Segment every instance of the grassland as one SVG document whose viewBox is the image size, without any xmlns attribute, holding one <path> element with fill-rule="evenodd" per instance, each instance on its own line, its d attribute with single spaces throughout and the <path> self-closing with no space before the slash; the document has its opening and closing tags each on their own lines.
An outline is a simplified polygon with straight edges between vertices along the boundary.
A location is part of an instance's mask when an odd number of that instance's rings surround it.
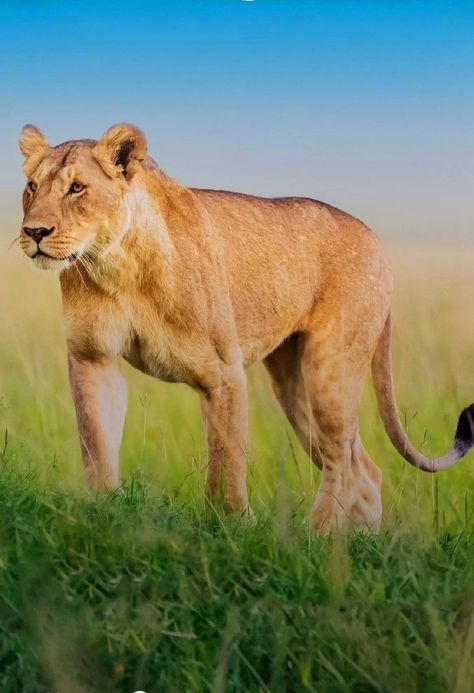
<svg viewBox="0 0 474 693">
<path fill-rule="evenodd" d="M 390 446 L 378 418 L 371 389 L 367 389 L 361 424 L 363 442 L 384 471 L 384 525 L 378 538 L 364 535 L 323 539 L 310 536 L 305 520 L 318 483 L 318 474 L 305 457 L 273 399 L 262 367 L 250 369 L 250 420 L 249 489 L 258 522 L 250 527 L 212 511 L 202 500 L 205 458 L 197 398 L 184 387 L 160 384 L 125 367 L 130 388 L 122 461 L 124 493 L 98 497 L 83 490 L 78 445 L 66 376 L 59 292 L 55 277 L 34 272 L 13 251 L 0 259 L 0 466 L 0 691 L 7 691 L 273 691 L 452 691 L 462 693 L 474 690 L 474 455 L 434 478 L 407 467 Z M 474 322 L 472 310 L 472 245 L 387 244 L 396 279 L 395 326 L 395 373 L 399 402 L 413 441 L 428 451 L 442 452 L 451 442 L 459 409 L 474 399 Z"/>
</svg>

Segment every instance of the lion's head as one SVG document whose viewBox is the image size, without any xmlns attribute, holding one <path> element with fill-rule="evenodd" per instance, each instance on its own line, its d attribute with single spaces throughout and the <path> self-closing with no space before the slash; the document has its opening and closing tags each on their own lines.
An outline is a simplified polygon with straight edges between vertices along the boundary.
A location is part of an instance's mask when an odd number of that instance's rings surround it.
<svg viewBox="0 0 474 693">
<path fill-rule="evenodd" d="M 130 124 L 121 124 L 111 127 L 98 141 L 88 140 L 69 141 L 54 147 L 50 147 L 39 129 L 31 125 L 25 125 L 19 139 L 20 149 L 25 158 L 24 170 L 28 179 L 23 195 L 24 217 L 21 230 L 20 243 L 24 252 L 39 268 L 60 270 L 68 266 L 82 255 L 98 255 L 120 238 L 127 223 L 127 207 L 123 200 L 132 179 L 145 156 L 147 147 L 145 136 L 140 130 Z"/>
</svg>

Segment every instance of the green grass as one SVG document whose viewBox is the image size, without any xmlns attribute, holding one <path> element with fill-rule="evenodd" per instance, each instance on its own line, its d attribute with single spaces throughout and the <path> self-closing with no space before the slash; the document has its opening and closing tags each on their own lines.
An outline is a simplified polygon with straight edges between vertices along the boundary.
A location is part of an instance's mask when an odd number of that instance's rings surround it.
<svg viewBox="0 0 474 693">
<path fill-rule="evenodd" d="M 436 478 L 408 467 L 392 449 L 381 426 L 369 387 L 361 420 L 361 435 L 371 455 L 383 470 L 384 522 L 380 536 L 312 537 L 306 519 L 318 485 L 318 474 L 303 454 L 272 397 L 265 374 L 259 366 L 250 370 L 249 490 L 258 522 L 250 526 L 205 505 L 201 498 L 206 464 L 197 398 L 184 387 L 161 384 L 125 368 L 131 391 L 122 454 L 124 493 L 97 496 L 84 490 L 75 425 L 67 382 L 58 290 L 54 277 L 32 272 L 12 257 L 0 267 L 2 326 L 0 339 L 0 691 L 102 691 L 350 691 L 453 691 L 461 693 L 474 691 L 474 480 L 472 456 Z M 474 398 L 471 250 L 464 247 L 425 248 L 408 245 L 391 248 L 397 286 L 395 310 L 395 376 L 400 404 L 415 443 L 438 453 L 450 444 L 459 410 Z"/>
<path fill-rule="evenodd" d="M 133 482 L 122 495 L 83 498 L 40 487 L 33 479 L 10 472 L 7 465 L 0 491 L 2 512 L 0 590 L 0 690 L 5 691 L 77 690 L 104 691 L 247 691 L 251 690 L 376 691 L 468 691 L 474 675 L 472 656 L 474 643 L 474 545 L 471 531 L 456 535 L 427 536 L 398 527 L 376 538 L 363 535 L 325 539 L 311 537 L 298 521 L 278 522 L 272 513 L 260 519 L 256 527 L 247 527 L 237 520 L 226 519 L 201 505 L 155 495 Z"/>
</svg>

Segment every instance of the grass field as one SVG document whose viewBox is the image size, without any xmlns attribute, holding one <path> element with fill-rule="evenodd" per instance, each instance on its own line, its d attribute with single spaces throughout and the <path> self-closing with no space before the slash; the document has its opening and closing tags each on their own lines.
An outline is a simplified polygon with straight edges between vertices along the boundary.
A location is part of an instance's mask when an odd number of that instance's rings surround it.
<svg viewBox="0 0 474 693">
<path fill-rule="evenodd" d="M 129 408 L 122 451 L 124 493 L 98 497 L 83 490 L 77 437 L 66 375 L 59 292 L 55 276 L 34 272 L 14 250 L 0 259 L 0 379 L 0 691 L 147 691 L 301 691 L 467 692 L 474 691 L 474 454 L 435 478 L 408 467 L 393 450 L 381 426 L 370 385 L 367 390 L 361 422 L 362 439 L 384 473 L 384 524 L 378 538 L 362 534 L 321 539 L 310 535 L 305 520 L 318 483 L 318 474 L 303 454 L 271 394 L 266 375 L 260 366 L 250 369 L 249 489 L 258 523 L 250 527 L 212 511 L 202 500 L 205 460 L 197 397 L 183 386 L 165 385 L 125 368 L 129 383 Z M 428 452 L 441 453 L 451 442 L 460 408 L 474 400 L 474 343 L 472 245 L 401 242 L 386 244 L 396 279 L 394 352 L 398 400 L 413 441 Z"/>
</svg>

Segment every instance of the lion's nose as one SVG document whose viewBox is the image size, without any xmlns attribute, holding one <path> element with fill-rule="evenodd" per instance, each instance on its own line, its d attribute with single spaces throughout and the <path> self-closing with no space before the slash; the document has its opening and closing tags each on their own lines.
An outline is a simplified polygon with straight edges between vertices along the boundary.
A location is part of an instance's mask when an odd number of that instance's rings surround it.
<svg viewBox="0 0 474 693">
<path fill-rule="evenodd" d="M 32 228 L 24 226 L 23 229 L 24 233 L 32 238 L 38 243 L 45 237 L 49 235 L 53 232 L 55 227 L 53 226 L 49 228 L 43 227 Z"/>
</svg>

